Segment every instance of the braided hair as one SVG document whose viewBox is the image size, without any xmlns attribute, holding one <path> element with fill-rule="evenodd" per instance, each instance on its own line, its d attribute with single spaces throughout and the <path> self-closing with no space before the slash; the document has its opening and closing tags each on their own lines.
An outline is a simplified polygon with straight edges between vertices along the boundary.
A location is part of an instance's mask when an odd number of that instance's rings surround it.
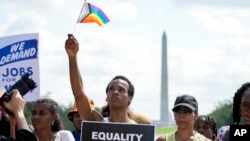
<svg viewBox="0 0 250 141">
<path fill-rule="evenodd" d="M 214 118 L 207 115 L 200 115 L 197 119 L 194 124 L 194 128 L 195 128 L 199 125 L 197 125 L 199 121 L 203 121 L 210 126 L 211 129 L 213 134 L 212 139 L 213 140 L 215 140 L 217 135 L 217 126 L 216 122 Z"/>
<path fill-rule="evenodd" d="M 243 84 L 242 85 L 236 92 L 233 99 L 233 122 L 236 122 L 238 125 L 240 122 L 240 108 L 241 100 L 246 90 L 250 89 L 250 82 L 247 82 Z"/>
</svg>

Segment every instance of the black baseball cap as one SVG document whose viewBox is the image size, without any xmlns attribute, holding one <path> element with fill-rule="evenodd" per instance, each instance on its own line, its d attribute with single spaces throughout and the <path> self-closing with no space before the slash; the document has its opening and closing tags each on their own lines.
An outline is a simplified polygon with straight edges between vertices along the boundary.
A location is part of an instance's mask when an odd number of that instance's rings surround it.
<svg viewBox="0 0 250 141">
<path fill-rule="evenodd" d="M 198 103 L 196 99 L 194 99 L 196 98 L 192 96 L 187 94 L 185 94 L 183 95 L 177 96 L 176 100 L 175 101 L 174 106 L 172 110 L 179 106 L 184 106 L 189 108 L 194 111 L 198 111 Z"/>
</svg>

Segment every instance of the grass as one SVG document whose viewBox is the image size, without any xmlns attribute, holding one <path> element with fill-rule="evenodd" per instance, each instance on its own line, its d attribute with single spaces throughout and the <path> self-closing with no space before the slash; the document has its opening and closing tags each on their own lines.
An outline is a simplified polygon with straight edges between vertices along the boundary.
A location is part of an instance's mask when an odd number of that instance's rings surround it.
<svg viewBox="0 0 250 141">
<path fill-rule="evenodd" d="M 158 135 L 162 134 L 166 134 L 172 132 L 176 130 L 176 127 L 156 127 L 156 134 Z"/>
</svg>

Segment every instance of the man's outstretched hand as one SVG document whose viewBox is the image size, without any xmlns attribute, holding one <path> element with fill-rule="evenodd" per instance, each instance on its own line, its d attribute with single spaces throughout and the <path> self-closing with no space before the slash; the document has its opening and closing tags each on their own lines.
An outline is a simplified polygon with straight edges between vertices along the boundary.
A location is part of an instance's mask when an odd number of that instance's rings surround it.
<svg viewBox="0 0 250 141">
<path fill-rule="evenodd" d="M 79 49 L 79 44 L 77 40 L 76 39 L 73 34 L 68 34 L 68 37 L 65 42 L 65 49 L 69 57 L 73 57 L 76 56 L 77 53 Z"/>
</svg>

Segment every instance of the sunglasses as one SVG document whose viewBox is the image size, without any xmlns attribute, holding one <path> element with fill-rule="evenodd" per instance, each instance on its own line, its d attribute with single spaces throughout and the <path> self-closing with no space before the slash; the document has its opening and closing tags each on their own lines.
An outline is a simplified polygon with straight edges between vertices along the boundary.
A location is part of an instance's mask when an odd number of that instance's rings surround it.
<svg viewBox="0 0 250 141">
<path fill-rule="evenodd" d="M 186 114 L 190 114 L 194 112 L 192 109 L 185 107 L 177 107 L 172 110 L 172 111 L 177 114 L 181 114 L 182 113 Z"/>
</svg>

